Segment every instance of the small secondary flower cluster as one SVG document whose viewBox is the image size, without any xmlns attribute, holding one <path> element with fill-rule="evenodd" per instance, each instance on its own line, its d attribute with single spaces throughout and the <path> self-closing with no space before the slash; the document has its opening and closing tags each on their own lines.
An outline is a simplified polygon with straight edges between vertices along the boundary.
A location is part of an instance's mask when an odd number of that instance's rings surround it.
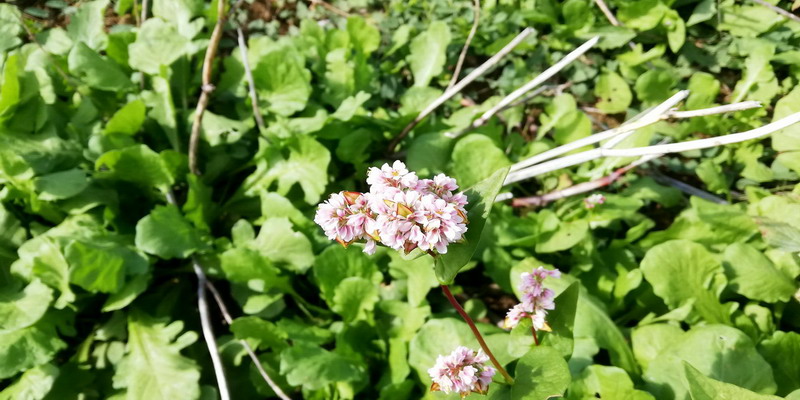
<svg viewBox="0 0 800 400">
<path fill-rule="evenodd" d="M 374 253 L 377 241 L 398 251 L 410 252 L 416 248 L 426 251 L 435 251 L 440 254 L 446 253 L 448 244 L 461 240 L 467 229 L 466 209 L 467 199 L 463 193 L 452 193 L 458 189 L 456 180 L 441 173 L 432 179 L 419 179 L 415 172 L 409 172 L 404 163 L 396 160 L 392 166 L 385 164 L 380 168 L 370 168 L 367 179 L 370 189 L 368 193 L 352 192 L 332 193 L 328 200 L 319 205 L 314 221 L 321 226 L 329 239 L 338 241 L 345 247 L 354 242 L 362 240 L 366 242 L 364 252 L 370 254 Z"/>
<path fill-rule="evenodd" d="M 554 309 L 555 305 L 553 301 L 555 295 L 553 291 L 542 286 L 543 280 L 548 277 L 560 278 L 561 274 L 559 270 L 547 270 L 540 266 L 531 272 L 526 272 L 521 274 L 521 283 L 519 287 L 523 295 L 522 302 L 516 305 L 508 311 L 504 324 L 507 330 L 516 327 L 523 318 L 531 318 L 533 326 L 536 330 L 550 330 L 547 326 L 545 318 L 548 310 Z"/>
<path fill-rule="evenodd" d="M 431 391 L 441 391 L 445 393 L 459 393 L 463 398 L 473 392 L 481 394 L 486 394 L 488 386 L 496 372 L 494 368 L 484 364 L 490 359 L 480 350 L 476 352 L 464 346 L 460 346 L 447 356 L 439 355 L 434 366 L 427 371 L 432 379 Z"/>
<path fill-rule="evenodd" d="M 594 209 L 597 205 L 604 204 L 606 199 L 604 195 L 597 193 L 595 193 L 583 199 L 584 205 L 587 209 Z"/>
</svg>

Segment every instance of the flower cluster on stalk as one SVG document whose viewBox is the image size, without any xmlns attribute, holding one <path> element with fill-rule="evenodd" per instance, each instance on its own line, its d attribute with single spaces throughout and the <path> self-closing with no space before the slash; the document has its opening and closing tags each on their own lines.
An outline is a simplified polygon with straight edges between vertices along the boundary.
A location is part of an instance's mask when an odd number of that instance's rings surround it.
<svg viewBox="0 0 800 400">
<path fill-rule="evenodd" d="M 368 193 L 346 191 L 331 194 L 328 200 L 319 205 L 314 221 L 321 226 L 329 239 L 338 241 L 345 247 L 354 242 L 365 241 L 364 253 L 373 254 L 377 243 L 407 253 L 417 248 L 426 251 L 446 254 L 448 244 L 461 240 L 467 229 L 466 209 L 467 199 L 463 193 L 454 193 L 458 188 L 456 180 L 441 173 L 432 179 L 419 179 L 414 171 L 410 173 L 403 162 L 395 161 L 393 165 L 385 164 L 380 168 L 369 168 L 367 182 L 370 186 Z"/>
<path fill-rule="evenodd" d="M 604 204 L 606 199 L 604 195 L 597 193 L 595 193 L 583 199 L 584 205 L 587 209 L 594 209 L 597 205 Z"/>
<path fill-rule="evenodd" d="M 496 372 L 494 368 L 484 364 L 490 360 L 481 350 L 476 352 L 464 346 L 460 346 L 447 356 L 439 355 L 434 366 L 427 370 L 432 380 L 431 391 L 441 391 L 445 393 L 458 393 L 462 398 L 472 393 L 487 394 L 488 386 Z"/>
<path fill-rule="evenodd" d="M 549 330 L 546 320 L 547 311 L 555 308 L 554 300 L 555 294 L 552 290 L 543 287 L 542 283 L 546 277 L 560 278 L 561 274 L 559 270 L 547 270 L 540 266 L 531 272 L 526 272 L 521 274 L 521 283 L 519 287 L 523 295 L 520 303 L 511 308 L 508 312 L 503 326 L 507 329 L 515 328 L 523 318 L 531 318 L 533 326 L 536 330 Z"/>
</svg>

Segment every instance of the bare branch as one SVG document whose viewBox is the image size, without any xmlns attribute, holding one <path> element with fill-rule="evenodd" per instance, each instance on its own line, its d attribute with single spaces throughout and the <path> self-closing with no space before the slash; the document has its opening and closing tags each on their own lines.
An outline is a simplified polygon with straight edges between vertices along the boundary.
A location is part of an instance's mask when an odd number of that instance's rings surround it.
<svg viewBox="0 0 800 400">
<path fill-rule="evenodd" d="M 483 125 L 498 112 L 533 89 L 542 84 L 586 52 L 596 44 L 599 40 L 599 36 L 595 36 L 565 56 L 555 64 L 518 89 L 513 92 L 504 98 L 497 104 L 487 111 L 470 126 L 460 132 L 445 134 L 450 137 L 455 138 L 470 130 L 474 129 Z"/>
<path fill-rule="evenodd" d="M 658 182 L 672 186 L 681 191 L 691 196 L 699 197 L 718 204 L 729 204 L 729 202 L 708 192 L 695 187 L 671 177 L 660 173 L 655 170 L 650 170 L 646 173 L 651 176 Z"/>
<path fill-rule="evenodd" d="M 514 207 L 538 207 L 543 206 L 553 201 L 592 191 L 611 184 L 616 181 L 626 173 L 631 170 L 643 164 L 661 156 L 662 155 L 647 155 L 626 166 L 619 168 L 607 176 L 591 181 L 578 184 L 542 195 L 519 198 L 514 198 L 511 205 Z"/>
<path fill-rule="evenodd" d="M 143 24 L 147 18 L 147 13 L 149 6 L 149 0 L 143 0 L 142 3 L 141 14 L 140 23 Z M 220 0 L 221 3 L 224 0 Z"/>
<path fill-rule="evenodd" d="M 312 0 L 310 1 L 312 8 L 317 5 L 321 5 L 325 8 L 334 13 L 342 17 L 346 18 L 350 17 L 350 14 L 340 9 L 325 1 L 321 0 Z"/>
<path fill-rule="evenodd" d="M 196 175 L 200 175 L 200 171 L 197 163 L 197 154 L 199 145 L 200 133 L 203 115 L 207 107 L 211 92 L 215 89 L 211 81 L 211 75 L 213 64 L 222 35 L 223 28 L 227 19 L 225 12 L 225 0 L 218 0 L 218 5 L 217 14 L 218 18 L 211 36 L 207 50 L 205 54 L 202 70 L 202 81 L 201 92 L 195 112 L 192 127 L 189 145 L 189 170 Z"/>
<path fill-rule="evenodd" d="M 479 0 L 473 0 L 473 24 L 457 61 L 451 80 L 448 85 L 447 89 L 452 88 L 457 82 L 470 44 L 477 30 L 480 16 L 480 5 Z"/>
<path fill-rule="evenodd" d="M 248 89 L 252 105 L 253 114 L 260 132 L 263 132 L 265 128 L 265 124 L 258 106 L 258 100 L 252 71 L 248 61 L 247 46 L 244 37 L 244 35 L 240 27 L 237 27 L 238 42 L 243 65 L 245 70 L 245 74 L 248 84 Z"/>
<path fill-rule="evenodd" d="M 579 153 L 533 166 L 524 170 L 517 171 L 508 175 L 504 184 L 509 184 L 557 170 L 604 157 L 636 157 L 648 155 L 685 152 L 685 151 L 709 148 L 751 140 L 763 137 L 794 124 L 800 121 L 800 111 L 766 125 L 749 131 L 722 136 L 677 143 L 622 149 L 599 148 Z"/>
<path fill-rule="evenodd" d="M 261 364 L 261 363 L 254 351 L 247 341 L 241 339 L 240 342 L 244 347 L 262 377 L 265 381 L 276 394 L 279 397 L 283 400 L 291 400 L 271 378 Z M 206 286 L 212 294 L 223 317 L 228 325 L 232 325 L 233 319 L 226 306 L 220 294 L 211 281 L 206 281 Z"/>
<path fill-rule="evenodd" d="M 779 14 L 796 22 L 800 22 L 800 17 L 792 13 L 781 8 L 771 4 L 763 0 L 753 0 L 754 2 L 759 4 L 770 9 Z"/>
<path fill-rule="evenodd" d="M 203 336 L 207 346 L 214 370 L 219 390 L 221 400 L 230 400 L 230 395 L 223 365 L 219 352 L 211 323 L 206 294 L 206 284 L 208 281 L 206 276 L 196 257 L 192 257 L 193 268 L 198 280 L 197 294 L 198 296 L 198 305 Z"/>
<path fill-rule="evenodd" d="M 425 109 L 420 112 L 416 118 L 403 129 L 390 143 L 388 147 L 388 153 L 393 153 L 402 139 L 406 137 L 411 130 L 425 118 L 445 102 L 461 91 L 470 83 L 485 73 L 500 61 L 500 59 L 512 51 L 517 45 L 535 31 L 531 28 L 526 28 L 497 53 L 475 69 L 463 79 L 446 91 L 438 98 L 428 105 Z"/>
</svg>

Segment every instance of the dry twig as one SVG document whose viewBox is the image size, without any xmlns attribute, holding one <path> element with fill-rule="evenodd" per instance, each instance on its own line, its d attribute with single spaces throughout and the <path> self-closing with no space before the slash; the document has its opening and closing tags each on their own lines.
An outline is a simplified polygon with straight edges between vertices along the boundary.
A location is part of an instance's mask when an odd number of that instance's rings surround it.
<svg viewBox="0 0 800 400">
<path fill-rule="evenodd" d="M 244 37 L 244 35 L 240 27 L 237 27 L 238 42 L 243 65 L 245 70 L 245 74 L 248 84 L 248 89 L 252 105 L 253 114 L 260 132 L 263 132 L 265 128 L 265 124 L 258 106 L 258 100 L 252 71 L 248 61 L 247 46 Z"/>
<path fill-rule="evenodd" d="M 469 47 L 478 27 L 480 15 L 480 5 L 479 0 L 473 0 L 473 24 L 462 49 L 455 67 L 452 78 L 448 85 L 447 89 L 452 88 L 457 82 Z"/>
<path fill-rule="evenodd" d="M 779 14 L 796 22 L 800 22 L 800 17 L 792 13 L 781 8 L 771 4 L 763 0 L 753 0 L 754 2 L 759 4 L 770 9 Z"/>
</svg>

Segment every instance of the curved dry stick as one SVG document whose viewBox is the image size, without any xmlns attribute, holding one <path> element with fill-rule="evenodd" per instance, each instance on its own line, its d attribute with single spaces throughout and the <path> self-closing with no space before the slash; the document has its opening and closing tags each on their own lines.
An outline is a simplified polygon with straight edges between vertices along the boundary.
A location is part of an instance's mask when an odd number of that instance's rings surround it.
<svg viewBox="0 0 800 400">
<path fill-rule="evenodd" d="M 474 19 L 473 24 L 457 61 L 451 80 L 446 88 L 448 89 L 452 88 L 457 82 L 469 47 L 473 38 L 476 33 L 479 22 L 480 14 L 480 5 L 479 0 L 473 0 L 473 15 Z"/>
<path fill-rule="evenodd" d="M 253 74 L 249 62 L 247 52 L 247 46 L 244 37 L 244 35 L 240 27 L 237 27 L 238 42 L 243 65 L 245 70 L 245 74 L 248 84 L 248 89 L 252 105 L 254 117 L 260 132 L 263 132 L 265 128 L 265 124 L 259 109 Z"/>
<path fill-rule="evenodd" d="M 199 143 L 201 126 L 203 115 L 208 105 L 211 92 L 213 92 L 215 88 L 211 81 L 211 75 L 213 64 L 222 35 L 222 33 L 227 17 L 224 11 L 225 7 L 225 0 L 218 0 L 218 18 L 211 36 L 207 50 L 205 54 L 202 70 L 202 81 L 200 97 L 197 104 L 193 121 L 189 145 L 189 170 L 196 175 L 201 175 L 197 163 L 197 155 Z"/>
</svg>

